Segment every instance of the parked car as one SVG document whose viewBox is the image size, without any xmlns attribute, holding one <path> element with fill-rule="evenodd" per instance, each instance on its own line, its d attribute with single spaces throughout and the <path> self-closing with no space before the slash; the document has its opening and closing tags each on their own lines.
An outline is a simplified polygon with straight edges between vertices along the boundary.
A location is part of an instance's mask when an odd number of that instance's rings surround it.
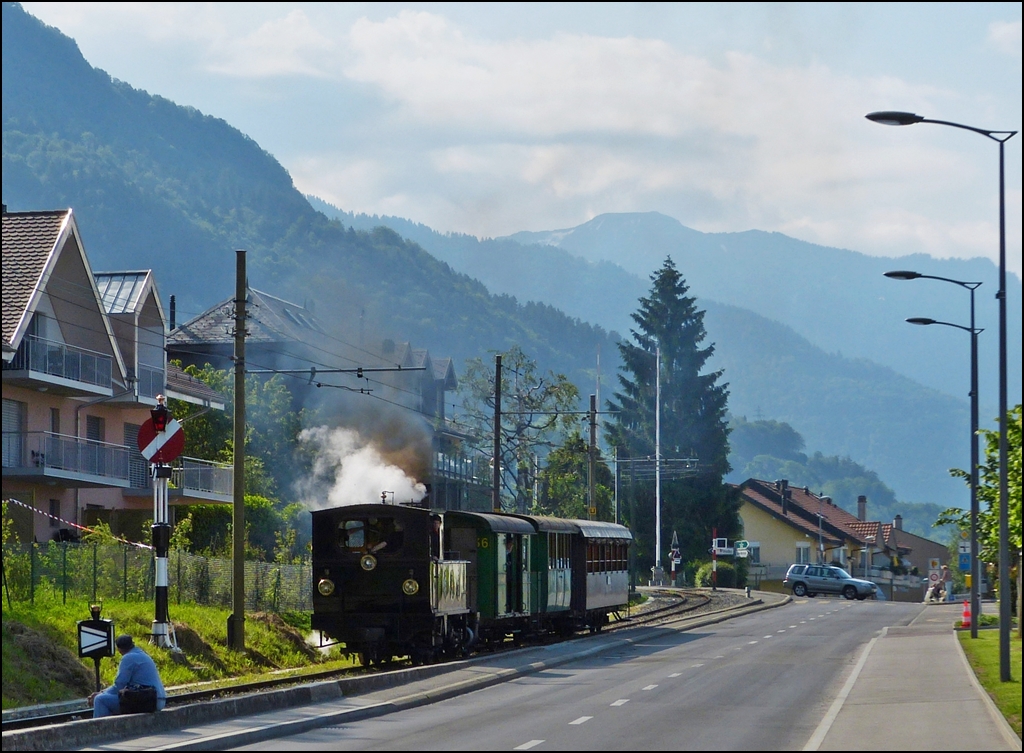
<svg viewBox="0 0 1024 753">
<path fill-rule="evenodd" d="M 863 600 L 869 597 L 876 597 L 879 588 L 871 581 L 854 578 L 842 568 L 834 566 L 801 564 L 793 564 L 789 569 L 783 582 L 783 586 L 792 590 L 794 596 L 800 597 L 831 593 L 843 595 L 848 600 Z"/>
</svg>

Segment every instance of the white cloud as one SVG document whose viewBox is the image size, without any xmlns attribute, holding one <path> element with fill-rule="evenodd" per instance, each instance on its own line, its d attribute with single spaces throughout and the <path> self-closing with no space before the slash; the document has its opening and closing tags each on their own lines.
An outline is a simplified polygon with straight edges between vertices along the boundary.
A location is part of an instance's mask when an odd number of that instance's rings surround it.
<svg viewBox="0 0 1024 753">
<path fill-rule="evenodd" d="M 318 30 L 302 10 L 293 10 L 283 17 L 269 20 L 243 38 L 226 40 L 223 45 L 209 50 L 210 61 L 208 67 L 210 71 L 246 78 L 287 75 L 300 75 L 326 78 L 331 74 L 334 42 Z"/>
<path fill-rule="evenodd" d="M 999 51 L 1009 56 L 1020 60 L 1022 56 L 1022 25 L 1021 20 L 1010 22 L 999 21 L 989 24 L 988 42 Z"/>
<path fill-rule="evenodd" d="M 230 94 L 239 116 L 234 118 L 216 90 L 205 101 L 284 161 L 299 187 L 350 210 L 397 214 L 435 227 L 490 236 L 521 230 L 571 226 L 602 212 L 659 210 L 701 230 L 776 229 L 812 241 L 886 255 L 925 251 L 938 256 L 996 256 L 996 188 L 990 155 L 975 136 L 933 126 L 886 128 L 864 121 L 866 111 L 891 108 L 913 110 L 935 117 L 1006 122 L 1005 108 L 993 91 L 965 88 L 950 77 L 910 75 L 891 64 L 872 66 L 886 75 L 864 74 L 842 60 L 856 45 L 834 56 L 788 57 L 780 52 L 731 52 L 680 43 L 683 35 L 573 33 L 574 23 L 524 36 L 514 23 L 494 39 L 456 21 L 458 9 L 435 13 L 370 6 L 173 4 L 47 4 L 47 20 L 101 48 L 177 55 L 163 69 L 207 77 L 206 87 Z M 1011 269 L 1020 274 L 1020 149 L 1016 139 L 1008 145 L 1008 247 Z M 986 22 L 989 44 L 1020 59 L 1020 22 Z M 281 75 L 317 82 L 315 87 L 279 83 Z M 322 98 L 313 105 L 306 99 L 313 90 Z M 142 86 L 112 66 L 111 72 Z"/>
</svg>

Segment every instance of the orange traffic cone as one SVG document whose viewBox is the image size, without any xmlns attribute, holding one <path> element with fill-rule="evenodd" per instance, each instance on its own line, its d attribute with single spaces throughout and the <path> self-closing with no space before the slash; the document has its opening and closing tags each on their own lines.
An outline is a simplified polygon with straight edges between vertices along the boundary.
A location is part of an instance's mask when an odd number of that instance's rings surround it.
<svg viewBox="0 0 1024 753">
<path fill-rule="evenodd" d="M 964 607 L 962 615 L 962 627 L 967 628 L 971 627 L 971 619 L 972 619 L 970 607 L 969 602 L 965 600 L 964 603 Z"/>
</svg>

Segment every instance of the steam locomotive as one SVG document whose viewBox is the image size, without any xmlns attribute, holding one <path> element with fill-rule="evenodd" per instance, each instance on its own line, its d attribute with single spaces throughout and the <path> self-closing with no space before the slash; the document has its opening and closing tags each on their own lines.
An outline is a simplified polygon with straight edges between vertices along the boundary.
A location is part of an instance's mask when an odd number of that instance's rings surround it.
<svg viewBox="0 0 1024 753">
<path fill-rule="evenodd" d="M 511 638 L 516 641 L 551 633 L 566 635 L 586 629 L 596 632 L 609 621 L 609 616 L 625 609 L 628 601 L 627 553 L 633 537 L 627 527 L 605 522 L 495 513 L 432 510 L 398 504 L 360 504 L 312 512 L 313 598 L 312 627 L 333 641 L 345 644 L 346 652 L 359 655 L 364 666 L 408 655 L 416 663 L 463 655 L 474 646 L 496 646 Z"/>
</svg>

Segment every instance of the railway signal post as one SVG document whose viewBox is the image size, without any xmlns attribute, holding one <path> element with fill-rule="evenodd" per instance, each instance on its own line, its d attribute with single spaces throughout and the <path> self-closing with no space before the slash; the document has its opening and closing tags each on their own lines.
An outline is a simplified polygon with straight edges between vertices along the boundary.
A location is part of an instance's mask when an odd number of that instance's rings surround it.
<svg viewBox="0 0 1024 753">
<path fill-rule="evenodd" d="M 177 649 L 176 638 L 168 614 L 168 559 L 171 530 L 168 511 L 168 484 L 172 470 L 168 463 L 178 457 L 184 448 L 184 435 L 181 425 L 169 415 L 164 395 L 157 395 L 158 406 L 151 411 L 151 417 L 139 428 L 138 445 L 141 454 L 152 463 L 154 498 L 154 513 L 152 529 L 152 541 L 155 552 L 155 618 L 152 624 L 152 643 L 165 648 Z"/>
</svg>

